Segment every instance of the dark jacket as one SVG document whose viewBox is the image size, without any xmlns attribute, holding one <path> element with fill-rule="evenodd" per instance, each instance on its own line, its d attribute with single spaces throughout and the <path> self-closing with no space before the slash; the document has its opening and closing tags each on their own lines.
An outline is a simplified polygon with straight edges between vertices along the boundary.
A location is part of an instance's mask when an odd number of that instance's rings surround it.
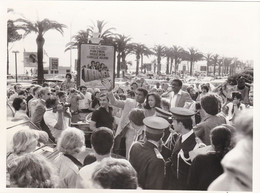
<svg viewBox="0 0 260 193">
<path fill-rule="evenodd" d="M 162 189 L 163 187 L 163 183 L 165 175 L 165 163 L 163 158 L 158 149 L 155 145 L 148 141 L 147 141 L 143 143 L 141 142 L 135 142 L 132 146 L 130 150 L 130 156 L 129 160 L 130 162 L 137 172 L 138 176 L 138 182 L 141 188 L 146 189 Z"/>
</svg>

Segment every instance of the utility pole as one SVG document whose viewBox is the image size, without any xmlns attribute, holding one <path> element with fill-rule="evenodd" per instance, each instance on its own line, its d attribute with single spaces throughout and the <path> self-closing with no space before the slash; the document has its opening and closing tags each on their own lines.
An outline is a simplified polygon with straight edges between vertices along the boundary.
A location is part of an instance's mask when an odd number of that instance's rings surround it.
<svg viewBox="0 0 260 193">
<path fill-rule="evenodd" d="M 19 51 L 13 51 L 11 52 L 15 54 L 15 70 L 16 80 L 16 84 L 17 82 L 17 53 L 19 53 Z"/>
</svg>

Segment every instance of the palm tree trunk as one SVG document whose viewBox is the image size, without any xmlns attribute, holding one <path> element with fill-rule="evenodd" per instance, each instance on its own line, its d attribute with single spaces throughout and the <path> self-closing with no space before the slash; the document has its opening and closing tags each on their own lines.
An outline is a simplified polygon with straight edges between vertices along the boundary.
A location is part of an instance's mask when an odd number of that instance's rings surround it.
<svg viewBox="0 0 260 193">
<path fill-rule="evenodd" d="M 216 64 L 214 64 L 214 66 L 213 73 L 215 77 L 216 65 Z"/>
<path fill-rule="evenodd" d="M 157 70 L 157 74 L 160 74 L 161 70 L 161 57 L 159 55 L 157 59 L 158 63 Z"/>
<path fill-rule="evenodd" d="M 177 65 L 177 61 L 178 63 L 177 58 L 175 58 L 175 74 L 177 74 L 177 70 L 178 64 Z"/>
<path fill-rule="evenodd" d="M 139 71 L 139 66 L 140 56 L 138 54 L 136 57 L 136 75 L 138 75 Z"/>
<path fill-rule="evenodd" d="M 169 63 L 170 57 L 167 57 L 167 63 L 166 70 L 166 74 L 169 74 Z"/>
<path fill-rule="evenodd" d="M 141 56 L 141 64 L 142 68 L 141 72 L 143 73 L 144 68 L 143 63 L 143 54 L 139 55 Z"/>
<path fill-rule="evenodd" d="M 173 57 L 171 57 L 170 66 L 170 74 L 172 74 L 172 70 L 173 62 Z"/>
<path fill-rule="evenodd" d="M 207 62 L 206 69 L 206 73 L 208 77 L 209 71 L 209 62 Z"/>
<path fill-rule="evenodd" d="M 190 61 L 190 76 L 192 76 L 193 67 L 193 63 L 194 62 Z"/>
<path fill-rule="evenodd" d="M 39 34 L 36 40 L 37 46 L 37 51 L 38 67 L 38 83 L 40 86 L 43 82 L 44 78 L 43 61 L 43 46 L 45 41 L 42 35 L 40 34 Z"/>
<path fill-rule="evenodd" d="M 117 78 L 121 77 L 120 76 L 120 61 L 121 57 L 120 56 L 120 52 L 118 52 L 117 59 Z"/>
</svg>

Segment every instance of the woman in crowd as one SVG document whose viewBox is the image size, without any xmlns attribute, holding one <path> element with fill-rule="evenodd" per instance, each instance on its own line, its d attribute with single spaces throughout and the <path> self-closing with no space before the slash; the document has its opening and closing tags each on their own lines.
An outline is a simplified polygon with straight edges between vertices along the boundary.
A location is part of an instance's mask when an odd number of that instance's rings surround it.
<svg viewBox="0 0 260 193">
<path fill-rule="evenodd" d="M 18 97 L 13 100 L 13 102 L 12 106 L 14 107 L 15 111 L 14 117 L 13 117 L 12 121 L 23 120 L 29 120 L 29 118 L 27 114 L 26 113 L 27 108 L 27 104 L 26 100 Z"/>
<path fill-rule="evenodd" d="M 12 163 L 9 167 L 8 170 L 10 174 L 10 187 L 32 188 L 53 188 L 56 186 L 57 178 L 54 171 L 55 171 L 53 167 L 48 160 L 44 157 L 38 154 L 28 153 L 14 159 Z"/>
<path fill-rule="evenodd" d="M 217 177 L 223 173 L 223 169 L 221 165 L 221 161 L 225 154 L 231 149 L 232 139 L 232 133 L 229 128 L 223 125 L 224 126 L 218 126 L 213 129 L 212 130 L 210 135 L 211 137 L 211 145 L 214 151 L 208 153 L 204 155 L 200 155 L 196 156 L 192 163 L 190 173 L 189 181 L 189 185 L 191 190 L 207 190 L 207 189 L 211 182 L 215 180 Z"/>
<path fill-rule="evenodd" d="M 40 90 L 42 87 L 40 86 L 35 86 L 33 89 L 32 93 L 33 97 L 30 101 L 29 99 L 28 106 L 29 116 L 30 118 L 35 111 L 35 108 L 38 103 L 40 99 L 39 100 L 39 96 L 38 94 Z"/>
<path fill-rule="evenodd" d="M 156 111 L 155 112 L 155 107 L 160 107 L 161 103 L 161 97 L 156 93 L 149 93 L 146 98 L 145 107 L 144 105 L 145 111 L 145 117 L 152 116 L 154 116 Z"/>
<path fill-rule="evenodd" d="M 192 99 L 192 100 L 196 101 L 196 100 L 198 96 L 198 92 L 196 92 L 194 88 L 192 86 L 188 86 L 190 87 L 187 87 L 187 91 L 190 95 Z"/>
<path fill-rule="evenodd" d="M 248 192 L 252 192 L 253 188 L 252 184 L 253 174 L 253 114 L 253 109 L 248 109 L 243 111 L 235 118 L 236 138 L 236 143 L 235 147 L 226 154 L 222 160 L 221 164 L 225 172 L 216 179 L 216 180 L 211 183 L 208 189 L 210 191 L 225 191 Z"/>
<path fill-rule="evenodd" d="M 59 156 L 55 158 L 54 162 L 56 166 L 59 178 L 59 183 L 58 187 L 61 188 L 76 188 L 76 184 L 77 176 L 79 169 L 83 166 L 82 164 L 78 159 L 79 153 L 83 151 L 85 146 L 85 139 L 83 131 L 80 130 L 76 128 L 68 128 L 62 132 L 60 137 L 58 140 L 57 147 L 60 152 Z"/>
<path fill-rule="evenodd" d="M 227 123 L 231 125 L 232 125 L 235 117 L 236 116 L 243 110 L 247 107 L 242 103 L 241 104 L 242 98 L 242 96 L 240 92 L 238 91 L 233 91 L 232 94 L 232 102 L 231 102 L 226 105 L 227 117 Z"/>
<path fill-rule="evenodd" d="M 198 96 L 196 100 L 196 101 L 200 102 L 201 98 L 206 95 L 209 91 L 209 86 L 205 85 L 207 84 L 202 84 L 204 85 L 201 85 L 201 92 Z"/>
</svg>

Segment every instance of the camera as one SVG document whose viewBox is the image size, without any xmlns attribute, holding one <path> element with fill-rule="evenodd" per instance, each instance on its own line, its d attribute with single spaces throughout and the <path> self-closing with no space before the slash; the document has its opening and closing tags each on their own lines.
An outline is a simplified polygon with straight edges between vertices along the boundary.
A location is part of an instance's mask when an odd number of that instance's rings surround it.
<svg viewBox="0 0 260 193">
<path fill-rule="evenodd" d="M 71 105 L 70 103 L 69 103 L 61 103 L 63 107 L 67 108 L 72 106 Z"/>
</svg>

